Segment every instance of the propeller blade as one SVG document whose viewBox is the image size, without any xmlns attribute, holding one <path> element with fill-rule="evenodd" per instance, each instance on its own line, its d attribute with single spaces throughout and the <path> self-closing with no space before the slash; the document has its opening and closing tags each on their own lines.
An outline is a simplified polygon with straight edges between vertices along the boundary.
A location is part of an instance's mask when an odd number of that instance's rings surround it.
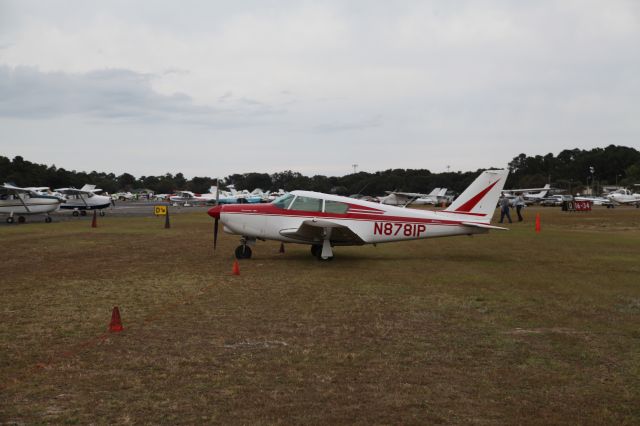
<svg viewBox="0 0 640 426">
<path fill-rule="evenodd" d="M 219 204 L 219 185 L 220 183 L 218 178 L 216 181 L 216 201 L 215 205 L 218 206 Z"/>
<path fill-rule="evenodd" d="M 215 251 L 217 244 L 218 231 L 218 227 L 219 219 L 217 218 L 215 218 L 214 223 L 214 251 Z"/>
</svg>

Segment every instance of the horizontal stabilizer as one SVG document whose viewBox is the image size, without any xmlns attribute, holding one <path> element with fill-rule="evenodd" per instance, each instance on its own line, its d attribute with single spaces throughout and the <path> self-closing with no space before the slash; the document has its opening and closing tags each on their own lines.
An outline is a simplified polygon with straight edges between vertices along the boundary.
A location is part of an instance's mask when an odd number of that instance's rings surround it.
<svg viewBox="0 0 640 426">
<path fill-rule="evenodd" d="M 505 230 L 510 230 L 507 228 L 501 227 L 485 224 L 476 223 L 468 222 L 462 222 L 462 225 L 471 227 L 475 227 L 484 229 Z"/>
</svg>

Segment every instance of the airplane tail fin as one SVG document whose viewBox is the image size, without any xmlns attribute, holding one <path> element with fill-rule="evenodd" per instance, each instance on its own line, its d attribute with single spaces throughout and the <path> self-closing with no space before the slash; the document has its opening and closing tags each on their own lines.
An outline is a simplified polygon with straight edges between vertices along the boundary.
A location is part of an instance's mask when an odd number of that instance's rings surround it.
<svg viewBox="0 0 640 426">
<path fill-rule="evenodd" d="M 474 216 L 479 220 L 489 222 L 497 206 L 498 200 L 506 181 L 509 172 L 507 168 L 502 170 L 488 170 L 481 173 L 461 195 L 444 211 L 454 213 L 465 215 Z"/>
<path fill-rule="evenodd" d="M 442 197 L 446 196 L 447 188 L 443 188 L 438 192 L 437 196 Z"/>
<path fill-rule="evenodd" d="M 437 187 L 435 188 L 427 195 L 432 196 L 436 196 L 440 190 L 441 189 Z"/>
<path fill-rule="evenodd" d="M 535 194 L 535 197 L 538 198 L 544 198 L 548 193 L 549 192 L 550 184 L 545 184 L 544 189 L 537 194 Z"/>
</svg>

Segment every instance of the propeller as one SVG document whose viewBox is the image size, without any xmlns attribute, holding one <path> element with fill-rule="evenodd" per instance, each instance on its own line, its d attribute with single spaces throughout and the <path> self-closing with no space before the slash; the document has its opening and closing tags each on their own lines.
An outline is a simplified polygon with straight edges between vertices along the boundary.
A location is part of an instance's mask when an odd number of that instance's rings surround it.
<svg viewBox="0 0 640 426">
<path fill-rule="evenodd" d="M 219 212 L 214 218 L 214 253 L 217 245 L 218 230 L 219 218 L 220 217 Z M 216 195 L 215 208 L 217 209 L 219 205 L 219 179 L 216 179 Z"/>
<path fill-rule="evenodd" d="M 218 229 L 219 219 L 217 216 L 214 220 L 214 244 L 213 246 L 215 251 L 217 245 Z"/>
</svg>

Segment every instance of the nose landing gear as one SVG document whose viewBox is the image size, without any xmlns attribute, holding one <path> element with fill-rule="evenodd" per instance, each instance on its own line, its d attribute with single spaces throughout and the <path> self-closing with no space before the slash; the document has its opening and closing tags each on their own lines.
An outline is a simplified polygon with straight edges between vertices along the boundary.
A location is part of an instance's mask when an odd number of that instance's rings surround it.
<svg viewBox="0 0 640 426">
<path fill-rule="evenodd" d="M 240 241 L 241 245 L 238 246 L 235 250 L 235 255 L 236 259 L 250 259 L 252 255 L 252 251 L 249 245 L 256 240 L 251 240 L 243 236 Z"/>
</svg>

